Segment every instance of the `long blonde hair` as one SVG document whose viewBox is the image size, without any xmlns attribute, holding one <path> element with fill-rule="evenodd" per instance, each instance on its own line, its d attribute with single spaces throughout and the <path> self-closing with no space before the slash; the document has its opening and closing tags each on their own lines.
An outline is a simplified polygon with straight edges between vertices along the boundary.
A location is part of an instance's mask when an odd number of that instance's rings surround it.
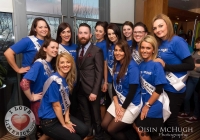
<svg viewBox="0 0 200 140">
<path fill-rule="evenodd" d="M 58 67 L 61 56 L 62 57 L 66 58 L 71 64 L 71 68 L 67 75 L 66 79 L 67 85 L 68 83 L 70 93 L 72 93 L 73 88 L 75 83 L 76 83 L 77 74 L 76 67 L 74 60 L 74 59 L 70 54 L 65 52 L 66 53 L 60 53 L 62 54 L 58 55 L 56 62 L 56 70 L 59 71 L 59 67 Z"/>
</svg>

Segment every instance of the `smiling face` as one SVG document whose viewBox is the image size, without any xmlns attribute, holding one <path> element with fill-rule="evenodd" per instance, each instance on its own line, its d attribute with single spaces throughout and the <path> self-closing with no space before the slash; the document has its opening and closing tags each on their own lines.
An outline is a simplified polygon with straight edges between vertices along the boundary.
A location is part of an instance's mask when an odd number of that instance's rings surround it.
<svg viewBox="0 0 200 140">
<path fill-rule="evenodd" d="M 133 33 L 133 37 L 136 42 L 138 43 L 148 34 L 144 31 L 146 30 L 141 26 L 136 26 L 134 29 Z"/>
<path fill-rule="evenodd" d="M 45 46 L 43 49 L 46 53 L 47 58 L 52 58 L 57 56 L 58 52 L 58 43 L 53 41 L 51 41 L 49 45 L 45 48 Z"/>
<path fill-rule="evenodd" d="M 123 28 L 123 33 L 126 38 L 126 40 L 131 40 L 133 35 L 133 29 L 128 25 L 124 25 Z"/>
<path fill-rule="evenodd" d="M 162 19 L 158 19 L 154 21 L 153 26 L 153 31 L 155 35 L 159 38 L 163 40 L 166 40 L 167 38 L 167 32 L 168 34 L 167 26 L 166 22 Z"/>
<path fill-rule="evenodd" d="M 115 33 L 114 34 L 114 30 L 110 29 L 108 29 L 107 34 L 108 34 L 108 38 L 111 42 L 115 44 L 118 40 L 118 39 Z"/>
<path fill-rule="evenodd" d="M 80 26 L 82 27 L 79 27 L 78 32 L 78 38 L 79 42 L 81 45 L 85 45 L 89 42 L 91 37 L 92 37 L 92 35 L 88 27 L 84 26 Z"/>
<path fill-rule="evenodd" d="M 68 59 L 64 57 L 60 57 L 58 64 L 58 70 L 59 74 L 63 77 L 66 77 L 69 71 L 71 70 L 72 64 Z"/>
<path fill-rule="evenodd" d="M 71 32 L 69 27 L 65 28 L 60 34 L 61 40 L 62 38 L 61 44 L 67 45 L 69 42 L 71 38 Z"/>
<path fill-rule="evenodd" d="M 153 52 L 154 54 L 154 49 L 152 45 L 150 43 L 143 41 L 140 46 L 141 46 L 139 52 L 140 50 L 140 53 L 142 57 L 144 60 L 144 61 L 148 62 L 146 61 L 152 60 Z"/>
<path fill-rule="evenodd" d="M 100 41 L 104 40 L 104 35 L 106 34 L 103 27 L 99 25 L 97 27 L 96 25 L 95 32 L 95 36 L 98 42 L 102 42 Z"/>
<path fill-rule="evenodd" d="M 47 35 L 49 31 L 47 25 L 43 20 L 39 20 L 37 23 L 37 25 L 35 29 L 36 35 L 36 37 L 43 40 L 46 35 L 47 37 Z"/>
<path fill-rule="evenodd" d="M 122 62 L 125 56 L 125 52 L 117 45 L 116 44 L 114 51 L 114 55 L 116 60 Z"/>
</svg>

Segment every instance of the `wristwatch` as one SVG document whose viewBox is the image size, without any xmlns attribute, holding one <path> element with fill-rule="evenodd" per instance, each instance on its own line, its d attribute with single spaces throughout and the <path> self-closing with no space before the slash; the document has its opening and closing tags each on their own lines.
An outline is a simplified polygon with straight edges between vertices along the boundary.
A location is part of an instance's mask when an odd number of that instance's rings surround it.
<svg viewBox="0 0 200 140">
<path fill-rule="evenodd" d="M 149 107 L 151 107 L 150 103 L 148 102 L 146 102 L 145 105 Z"/>
</svg>

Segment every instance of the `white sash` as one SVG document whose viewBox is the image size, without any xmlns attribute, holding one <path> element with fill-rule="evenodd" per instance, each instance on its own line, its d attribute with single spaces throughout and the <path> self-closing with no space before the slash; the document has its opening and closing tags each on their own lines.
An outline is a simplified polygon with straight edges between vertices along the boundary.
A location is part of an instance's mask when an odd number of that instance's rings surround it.
<svg viewBox="0 0 200 140">
<path fill-rule="evenodd" d="M 38 52 L 41 46 L 40 45 L 37 41 L 38 40 L 35 36 L 31 35 L 33 36 L 28 36 L 34 44 L 37 50 Z"/>
<path fill-rule="evenodd" d="M 127 109 L 134 115 L 139 113 L 137 112 L 140 111 L 142 107 L 143 103 L 142 104 L 142 99 L 141 97 L 141 101 L 139 105 L 137 106 L 136 106 L 131 102 L 128 107 Z M 123 103 L 125 100 L 127 98 L 115 89 L 115 85 L 114 88 L 114 89 L 121 103 Z M 113 84 L 114 86 L 114 83 Z"/>
<path fill-rule="evenodd" d="M 185 85 L 185 83 L 184 83 L 187 79 L 189 74 L 188 73 L 185 75 L 179 78 L 171 72 L 167 72 L 166 74 L 166 78 L 174 88 L 178 91 L 180 91 Z"/>
<path fill-rule="evenodd" d="M 158 101 L 160 101 L 163 105 L 163 116 L 164 122 L 168 119 L 171 114 L 169 106 L 169 101 L 170 103 L 168 96 L 163 89 L 163 93 L 161 93 L 158 99 Z M 141 84 L 144 89 L 151 95 L 152 95 L 155 90 L 155 87 L 153 86 L 144 79 L 141 77 Z"/>
<path fill-rule="evenodd" d="M 45 83 L 44 82 L 43 91 L 42 99 L 44 95 L 52 82 L 54 81 L 58 84 L 60 85 L 60 89 L 59 89 L 62 99 L 64 107 L 65 110 L 63 114 L 65 114 L 65 113 L 70 105 L 71 104 L 68 96 L 64 87 L 62 83 L 62 79 L 55 75 L 54 75 L 50 77 L 49 77 Z"/>
<path fill-rule="evenodd" d="M 60 43 L 59 45 L 58 54 L 60 54 L 66 52 L 70 54 Z"/>
<path fill-rule="evenodd" d="M 53 69 L 52 71 L 51 69 L 46 61 L 40 58 L 38 59 L 34 62 L 39 62 L 43 64 L 44 68 L 47 73 L 47 74 L 49 78 L 52 73 L 53 73 Z"/>
<path fill-rule="evenodd" d="M 143 60 L 140 56 L 137 50 L 133 49 L 132 54 L 131 54 L 133 59 L 134 59 L 137 64 L 139 65 Z"/>
</svg>

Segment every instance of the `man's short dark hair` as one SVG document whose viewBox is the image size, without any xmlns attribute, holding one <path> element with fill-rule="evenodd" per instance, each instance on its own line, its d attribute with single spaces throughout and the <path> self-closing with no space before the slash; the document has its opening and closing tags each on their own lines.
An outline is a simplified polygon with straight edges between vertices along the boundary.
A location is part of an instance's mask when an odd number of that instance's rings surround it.
<svg viewBox="0 0 200 140">
<path fill-rule="evenodd" d="M 81 23 L 79 26 L 79 28 L 82 26 L 88 27 L 90 31 L 91 34 L 91 27 L 86 23 Z"/>
</svg>

